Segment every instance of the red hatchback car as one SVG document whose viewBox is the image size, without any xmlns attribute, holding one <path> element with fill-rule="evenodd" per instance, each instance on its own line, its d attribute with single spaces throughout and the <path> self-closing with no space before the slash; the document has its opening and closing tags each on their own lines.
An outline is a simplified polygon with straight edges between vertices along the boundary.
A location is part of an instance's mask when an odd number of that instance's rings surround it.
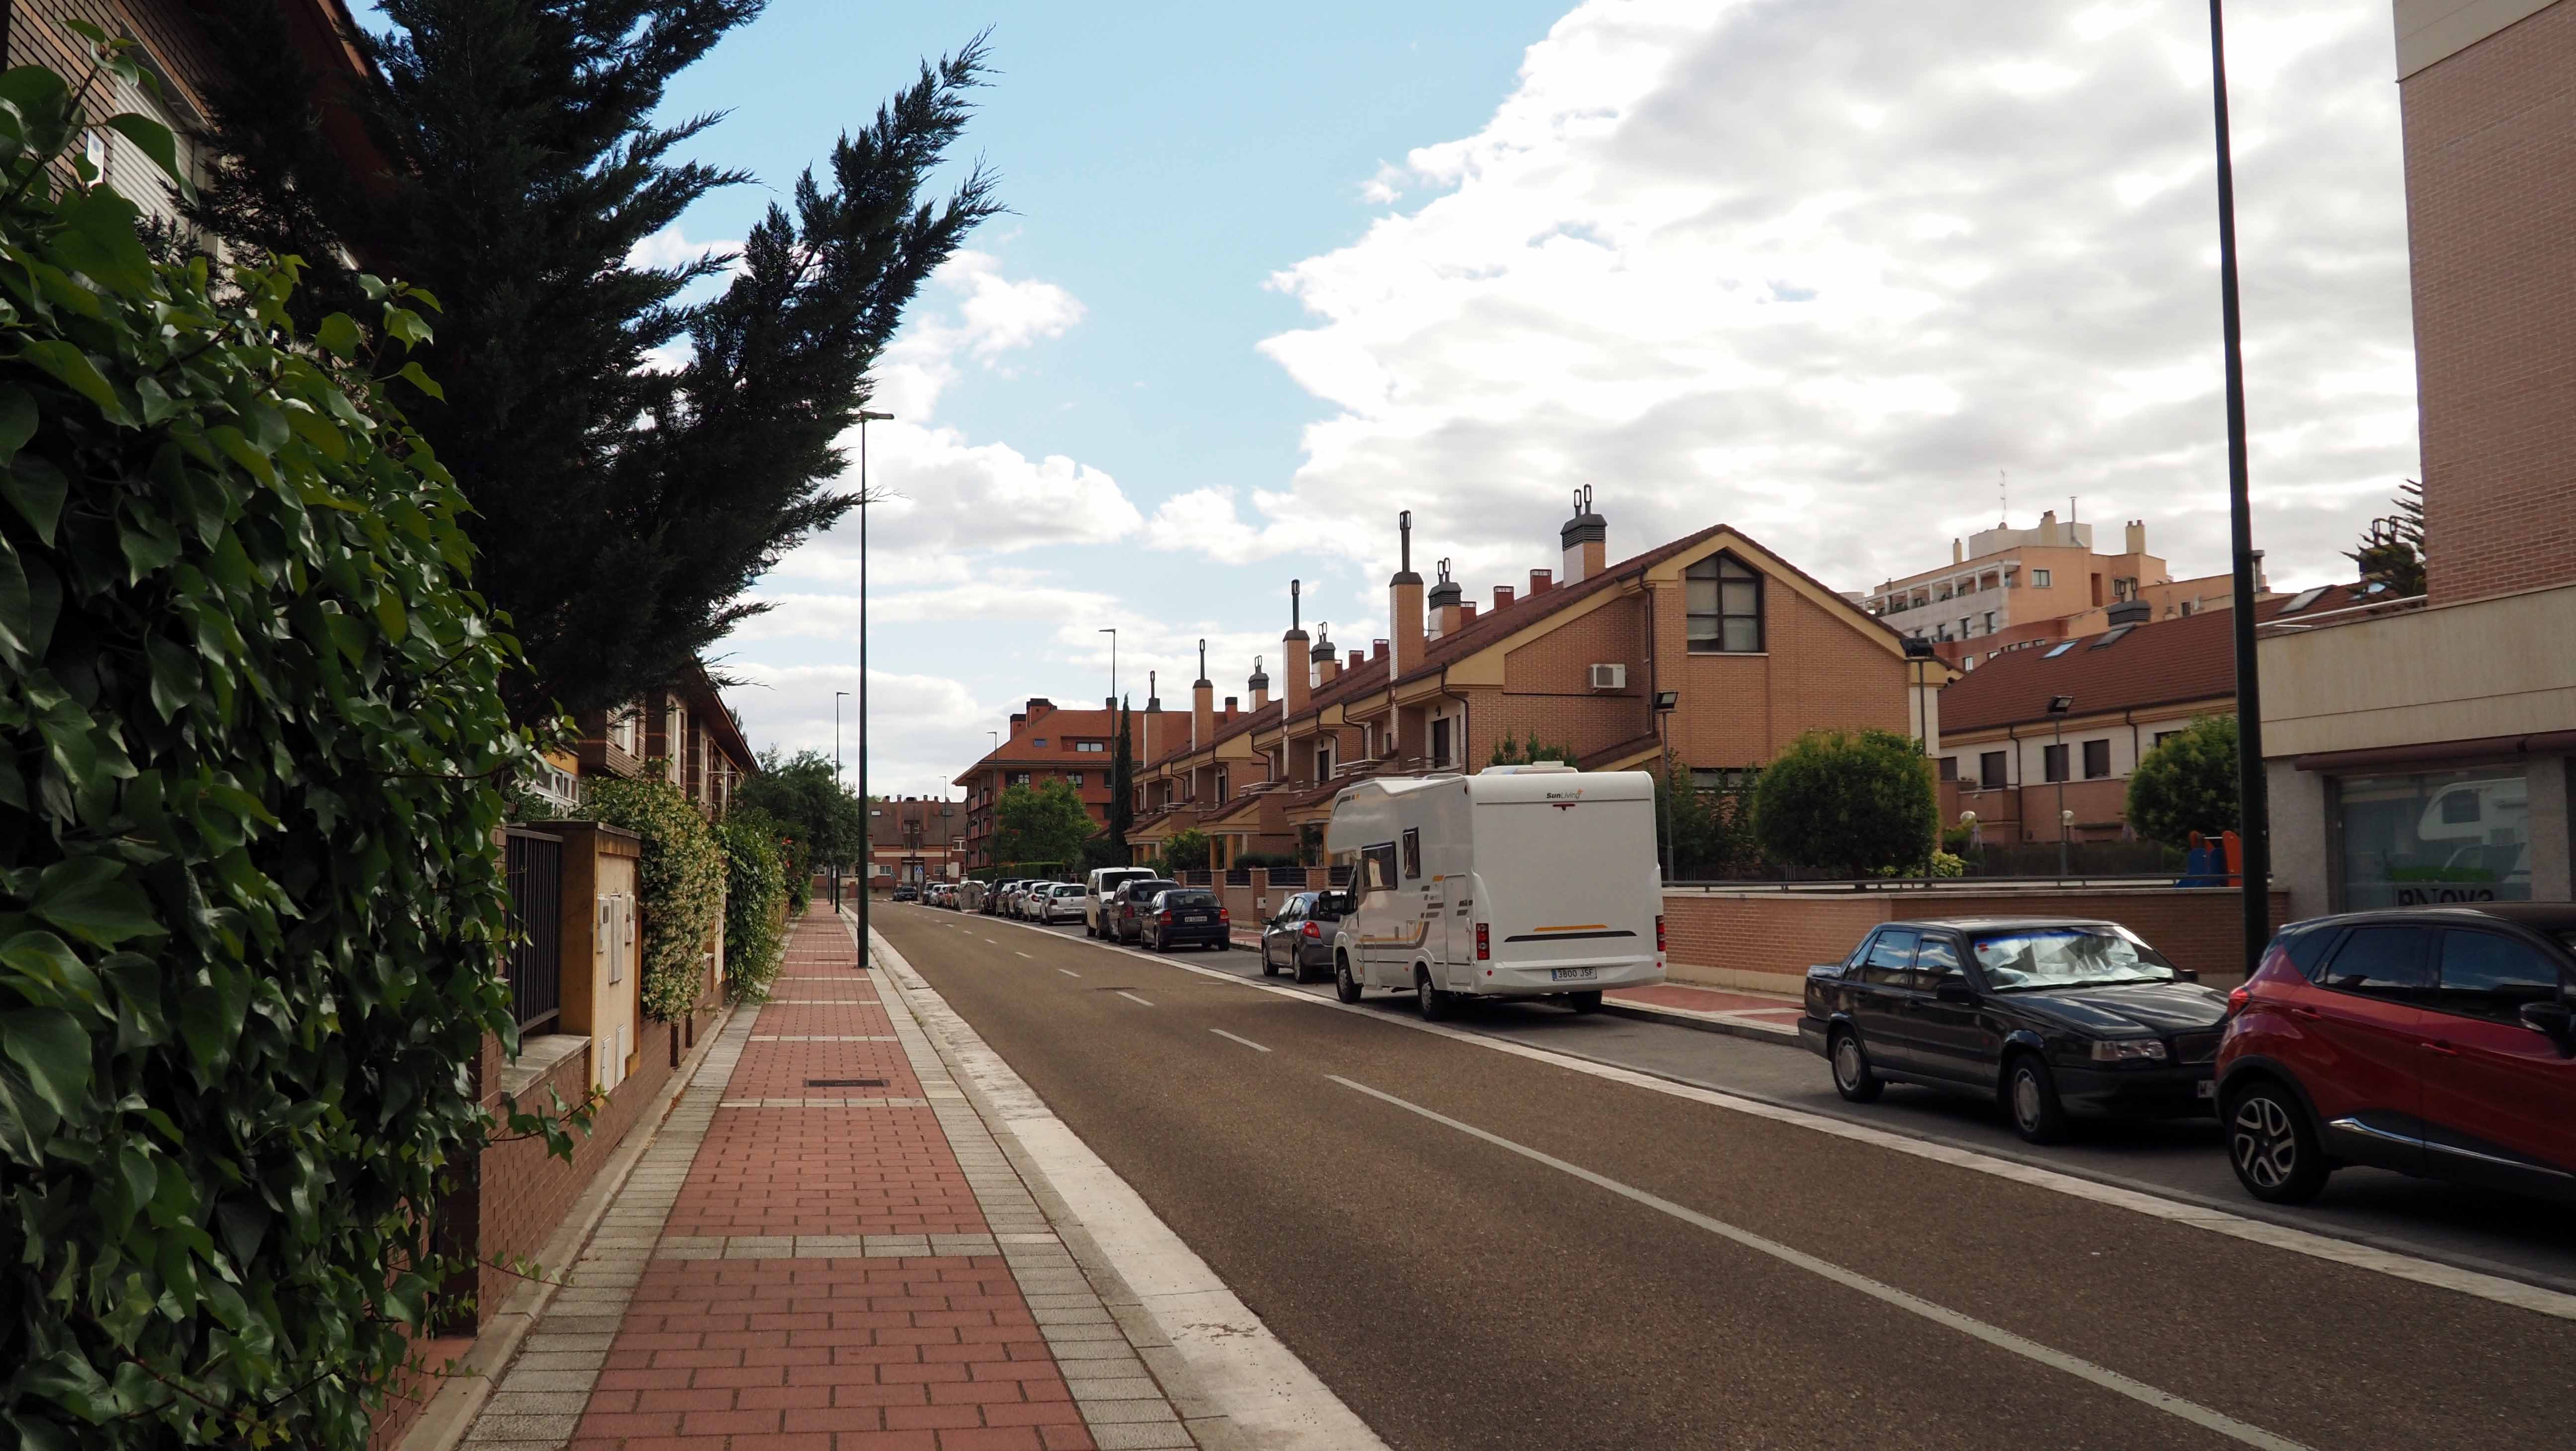
<svg viewBox="0 0 2576 1451">
<path fill-rule="evenodd" d="M 2215 1068 L 2231 1163 L 2245 1189 L 2261 1200 L 2291 1204 L 2313 1197 L 2336 1166 L 2361 1164 L 2576 1202 L 2576 935 L 2576 903 L 2494 903 L 2477 907 L 2367 912 L 2294 923 L 2274 938 L 2254 976 L 2234 991 Z"/>
</svg>

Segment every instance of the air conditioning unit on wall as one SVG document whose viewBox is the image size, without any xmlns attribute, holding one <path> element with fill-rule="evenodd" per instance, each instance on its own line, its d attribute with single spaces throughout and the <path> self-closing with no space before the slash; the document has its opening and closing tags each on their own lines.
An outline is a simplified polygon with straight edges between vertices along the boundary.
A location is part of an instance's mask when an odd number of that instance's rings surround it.
<svg viewBox="0 0 2576 1451">
<path fill-rule="evenodd" d="M 1593 690 L 1624 690 L 1626 686 L 1626 665 L 1622 663 L 1594 663 L 1589 666 L 1590 685 Z"/>
</svg>

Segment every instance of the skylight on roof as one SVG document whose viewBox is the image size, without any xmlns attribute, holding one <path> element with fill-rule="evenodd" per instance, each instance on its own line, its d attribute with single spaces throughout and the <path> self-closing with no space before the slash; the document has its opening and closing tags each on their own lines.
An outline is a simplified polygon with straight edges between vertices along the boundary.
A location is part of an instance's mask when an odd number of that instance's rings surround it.
<svg viewBox="0 0 2576 1451">
<path fill-rule="evenodd" d="M 2070 640 L 2059 644 L 2045 653 L 2043 659 L 2052 659 L 2071 651 L 2075 646 L 2076 642 Z"/>
<path fill-rule="evenodd" d="M 2295 613 L 2310 606 L 2326 592 L 2326 587 L 2320 586 L 2306 589 L 2295 596 L 2279 610 L 2279 614 L 2288 614 Z"/>
<path fill-rule="evenodd" d="M 2091 642 L 2088 648 L 2094 650 L 2104 649 L 2116 643 L 2135 627 L 2132 625 L 2122 625 L 2113 628 Z"/>
</svg>

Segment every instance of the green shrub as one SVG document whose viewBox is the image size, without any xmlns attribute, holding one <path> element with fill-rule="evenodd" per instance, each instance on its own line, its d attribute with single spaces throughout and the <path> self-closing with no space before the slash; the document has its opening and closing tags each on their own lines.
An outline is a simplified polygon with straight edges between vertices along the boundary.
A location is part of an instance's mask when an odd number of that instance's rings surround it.
<svg viewBox="0 0 2576 1451">
<path fill-rule="evenodd" d="M 1210 838 L 1197 828 L 1187 828 L 1167 837 L 1157 859 L 1156 868 L 1167 877 L 1176 879 L 1181 872 L 1208 869 L 1212 850 Z"/>
<path fill-rule="evenodd" d="M 2177 847 L 2186 845 L 2194 830 L 2212 838 L 2237 827 L 2239 819 L 2238 764 L 2238 725 L 2234 715 L 2202 716 L 2148 752 L 2131 775 L 2126 794 L 2126 819 L 2140 837 Z"/>
<path fill-rule="evenodd" d="M 658 777 L 638 779 L 598 779 L 587 787 L 587 801 L 598 821 L 636 831 L 643 839 L 638 877 L 643 940 L 641 1000 L 649 1016 L 666 1021 L 686 1014 L 697 1000 L 704 982 L 704 951 L 724 909 L 727 864 L 714 831 L 676 785 Z"/>
<path fill-rule="evenodd" d="M 782 962 L 788 887 L 778 842 L 778 823 L 761 813 L 736 810 L 715 827 L 726 858 L 725 934 L 728 993 L 736 1001 L 764 1001 Z"/>
<path fill-rule="evenodd" d="M 51 168 L 83 125 L 62 79 L 29 66 L 0 80 L 0 602 L 0 1212 L 0 1443 L 38 1447 L 359 1446 L 447 1268 L 428 1257 L 427 1230 L 446 1176 L 489 1136 L 466 1073 L 487 1033 L 516 1042 L 503 959 L 502 791 L 534 760 L 497 687 L 516 652 L 467 587 L 466 498 L 386 395 L 393 375 L 436 391 L 402 351 L 426 333 L 427 296 L 367 280 L 380 325 L 292 316 L 295 258 L 215 282 L 206 259 L 154 266 L 137 240 L 137 207 L 106 186 L 71 186 Z M 107 122 L 167 164 L 172 138 L 149 120 Z M 128 87 L 152 82 L 112 47 L 107 69 Z M 561 1125 L 514 1119 L 567 1152 Z"/>
<path fill-rule="evenodd" d="M 1911 738 L 1874 728 L 1856 733 L 1815 731 L 1804 734 L 1763 771 L 1754 794 L 1754 829 L 1764 855 L 1775 862 L 1839 869 L 1854 877 L 1872 876 L 1887 868 L 1910 868 L 1923 863 L 1936 844 L 1937 794 L 1924 758 Z"/>
</svg>

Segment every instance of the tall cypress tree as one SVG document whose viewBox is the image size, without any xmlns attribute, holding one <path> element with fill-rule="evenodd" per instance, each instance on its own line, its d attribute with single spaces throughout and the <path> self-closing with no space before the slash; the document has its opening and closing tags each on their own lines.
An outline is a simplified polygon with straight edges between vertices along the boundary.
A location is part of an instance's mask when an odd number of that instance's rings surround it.
<svg viewBox="0 0 2576 1451">
<path fill-rule="evenodd" d="M 1131 802 L 1133 792 L 1132 713 L 1126 700 L 1121 698 L 1109 803 L 1107 809 L 1107 832 L 1117 861 L 1123 865 L 1131 858 L 1126 837 L 1133 818 Z"/>
<path fill-rule="evenodd" d="M 443 305 L 434 340 L 411 353 L 444 390 L 411 411 L 476 508 L 477 587 L 510 616 L 533 670 L 512 696 L 521 716 L 616 705 L 670 678 L 758 607 L 741 595 L 785 551 L 851 508 L 838 441 L 870 394 L 869 370 L 922 282 L 998 204 L 980 165 L 942 199 L 928 191 L 987 71 L 982 38 L 932 64 L 793 184 L 732 257 L 638 266 L 629 256 L 702 196 L 748 177 L 676 156 L 719 117 L 653 121 L 669 81 L 764 8 L 765 0 L 383 0 L 389 34 L 357 33 L 375 77 L 323 112 L 273 4 L 234 0 L 209 9 L 231 84 L 212 98 L 220 163 L 197 211 L 198 221 L 246 248 L 303 257 L 309 311 L 359 314 L 357 264 L 430 290 Z M 325 130 L 360 125 L 382 164 L 353 166 Z M 734 267 L 721 296 L 695 304 L 683 292 Z"/>
</svg>

